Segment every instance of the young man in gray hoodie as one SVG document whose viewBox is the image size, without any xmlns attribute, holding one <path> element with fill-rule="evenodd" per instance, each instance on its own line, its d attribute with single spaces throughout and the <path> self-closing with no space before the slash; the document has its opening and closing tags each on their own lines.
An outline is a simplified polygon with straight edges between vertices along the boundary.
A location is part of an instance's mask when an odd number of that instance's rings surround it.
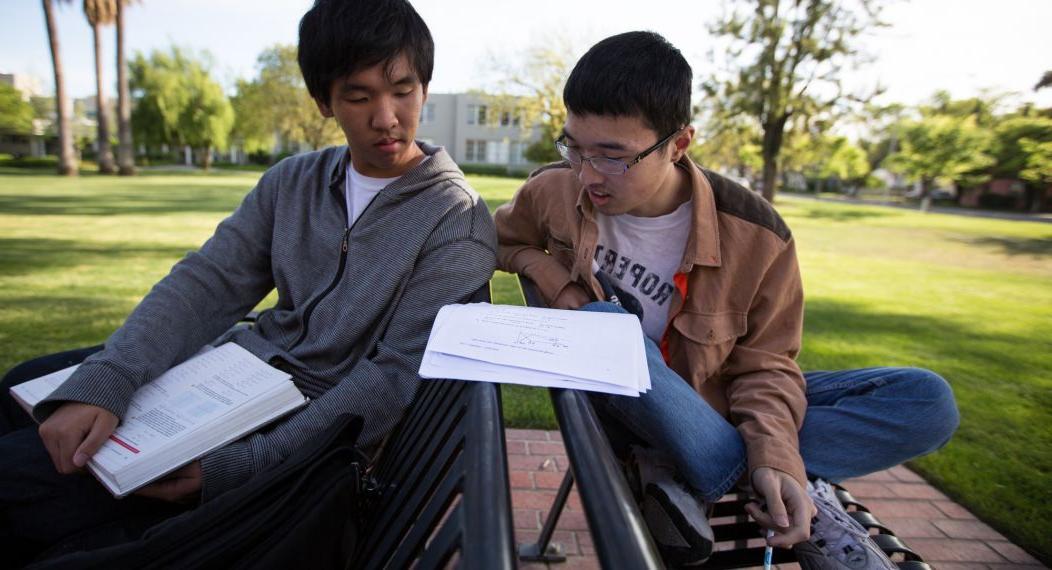
<svg viewBox="0 0 1052 570">
<path fill-rule="evenodd" d="M 434 316 L 443 305 L 465 300 L 491 277 L 496 261 L 495 230 L 487 208 L 445 151 L 413 140 L 433 69 L 433 42 L 425 23 L 405 0 L 318 0 L 300 22 L 299 61 L 307 86 L 323 115 L 334 118 L 346 135 L 347 146 L 290 157 L 267 171 L 235 212 L 223 222 L 199 251 L 188 254 L 156 285 L 103 347 L 56 355 L 19 366 L 4 381 L 3 399 L 12 384 L 83 360 L 83 364 L 65 384 L 32 411 L 40 431 L 9 401 L 0 422 L 0 543 L 26 557 L 81 530 L 146 513 L 166 516 L 168 503 L 194 504 L 212 499 L 274 465 L 324 429 L 340 414 L 353 413 L 366 419 L 359 445 L 375 445 L 399 420 L 417 392 L 419 364 Z M 115 500 L 81 469 L 116 427 L 135 390 L 207 345 L 235 342 L 257 356 L 290 372 L 311 403 L 272 426 L 210 453 L 122 501 Z M 248 329 L 230 328 L 276 287 L 279 300 Z"/>
</svg>

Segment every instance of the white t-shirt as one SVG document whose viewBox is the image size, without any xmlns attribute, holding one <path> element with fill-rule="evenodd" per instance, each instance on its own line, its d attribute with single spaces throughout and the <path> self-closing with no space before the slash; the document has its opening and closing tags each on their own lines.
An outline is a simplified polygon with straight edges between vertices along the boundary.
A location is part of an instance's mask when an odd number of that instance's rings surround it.
<svg viewBox="0 0 1052 570">
<path fill-rule="evenodd" d="M 351 227 L 368 205 L 382 189 L 398 180 L 401 176 L 390 178 L 376 178 L 363 175 L 356 170 L 351 162 L 347 168 L 345 191 L 348 219 L 348 227 Z M 430 157 L 426 155 L 420 164 L 427 161 Z"/>
<path fill-rule="evenodd" d="M 666 327 L 672 298 L 675 291 L 674 276 L 681 263 L 692 223 L 692 200 L 688 200 L 671 213 L 656 217 L 640 217 L 627 214 L 612 216 L 596 213 L 599 235 L 593 268 L 610 276 L 616 288 L 621 289 L 617 293 L 623 304 L 627 305 L 626 298 L 635 298 L 643 310 L 642 327 L 645 334 L 656 342 L 660 341 Z"/>
</svg>

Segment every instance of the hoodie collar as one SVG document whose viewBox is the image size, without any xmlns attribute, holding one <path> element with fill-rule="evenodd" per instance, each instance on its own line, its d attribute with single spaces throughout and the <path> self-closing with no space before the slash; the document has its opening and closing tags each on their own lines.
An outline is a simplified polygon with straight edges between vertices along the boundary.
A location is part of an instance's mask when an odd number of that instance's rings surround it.
<svg viewBox="0 0 1052 570">
<path fill-rule="evenodd" d="M 417 139 L 416 143 L 429 159 L 418 164 L 406 172 L 396 181 L 381 191 L 392 194 L 398 194 L 404 191 L 416 190 L 425 185 L 429 185 L 441 180 L 452 178 L 459 178 L 464 175 L 443 147 L 431 145 Z M 336 154 L 330 175 L 329 189 L 342 196 L 344 192 L 344 184 L 348 167 L 351 159 L 348 146 L 335 147 Z"/>
</svg>

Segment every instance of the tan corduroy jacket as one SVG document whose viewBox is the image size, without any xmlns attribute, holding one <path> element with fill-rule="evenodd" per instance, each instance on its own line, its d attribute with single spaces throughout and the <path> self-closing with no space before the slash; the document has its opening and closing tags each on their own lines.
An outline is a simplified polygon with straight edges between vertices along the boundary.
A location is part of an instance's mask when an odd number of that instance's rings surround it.
<svg viewBox="0 0 1052 570">
<path fill-rule="evenodd" d="M 803 294 L 794 243 L 789 229 L 775 211 L 758 195 L 723 177 L 698 167 L 687 157 L 675 164 L 689 173 L 693 195 L 693 226 L 675 282 L 677 288 L 661 347 L 669 366 L 692 384 L 705 400 L 735 425 L 746 443 L 750 473 L 764 465 L 787 473 L 804 485 L 806 479 L 796 437 L 805 415 L 804 379 L 795 359 L 800 347 L 803 315 Z M 565 163 L 545 167 L 534 173 L 509 203 L 496 210 L 500 269 L 523 274 L 533 280 L 549 303 L 571 282 L 579 283 L 597 299 L 603 299 L 602 289 L 590 270 L 599 234 L 592 206 L 572 170 Z"/>
</svg>

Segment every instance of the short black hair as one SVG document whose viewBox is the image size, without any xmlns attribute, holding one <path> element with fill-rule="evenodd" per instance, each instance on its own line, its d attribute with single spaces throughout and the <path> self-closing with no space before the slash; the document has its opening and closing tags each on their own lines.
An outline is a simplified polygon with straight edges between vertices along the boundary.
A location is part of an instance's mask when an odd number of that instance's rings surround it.
<svg viewBox="0 0 1052 570">
<path fill-rule="evenodd" d="M 692 70 L 680 51 L 657 33 L 645 31 L 634 31 L 609 37 L 594 45 L 577 63 L 570 74 L 563 91 L 563 99 L 568 110 L 576 115 L 638 116 L 662 138 L 691 122 Z"/>
<path fill-rule="evenodd" d="M 361 70 L 381 63 L 390 64 L 400 55 L 404 54 L 424 87 L 429 83 L 432 75 L 434 58 L 434 44 L 429 29 L 414 8 L 405 0 L 315 0 L 314 6 L 301 18 L 299 29 L 298 62 L 308 90 L 313 98 L 328 103 L 334 81 Z"/>
</svg>

